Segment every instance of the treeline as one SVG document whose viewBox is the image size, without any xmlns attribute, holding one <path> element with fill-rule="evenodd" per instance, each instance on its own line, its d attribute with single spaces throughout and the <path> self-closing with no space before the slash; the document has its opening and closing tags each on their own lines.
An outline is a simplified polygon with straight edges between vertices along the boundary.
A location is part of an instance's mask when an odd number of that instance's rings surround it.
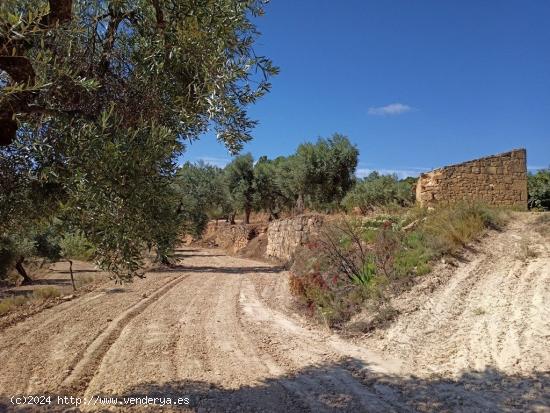
<svg viewBox="0 0 550 413">
<path fill-rule="evenodd" d="M 379 206 L 393 203 L 405 206 L 414 201 L 413 185 L 414 178 L 400 180 L 394 175 L 381 175 L 375 172 L 360 180 L 355 176 L 359 151 L 344 135 L 335 134 L 329 138 L 321 138 L 315 143 L 305 143 L 300 145 L 293 155 L 271 159 L 264 156 L 255 161 L 250 154 L 241 155 L 233 159 L 224 169 L 203 163 L 185 163 L 176 174 L 176 185 L 182 198 L 182 207 L 190 214 L 186 219 L 188 230 L 197 235 L 201 233 L 208 220 L 224 218 L 233 223 L 237 214 L 243 214 L 243 223 L 249 223 L 251 211 L 260 211 L 268 213 L 270 219 L 276 219 L 284 212 L 298 214 L 307 209 L 325 213 L 340 210 L 367 212 Z"/>
</svg>

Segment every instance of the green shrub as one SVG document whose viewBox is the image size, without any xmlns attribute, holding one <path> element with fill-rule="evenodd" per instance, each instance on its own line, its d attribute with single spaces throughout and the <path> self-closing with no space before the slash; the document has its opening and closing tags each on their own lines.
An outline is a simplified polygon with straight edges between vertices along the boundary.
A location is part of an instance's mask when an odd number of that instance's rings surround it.
<svg viewBox="0 0 550 413">
<path fill-rule="evenodd" d="M 550 169 L 539 170 L 536 174 L 528 174 L 528 202 L 529 208 L 536 208 L 548 210 L 550 209 Z"/>
<path fill-rule="evenodd" d="M 33 240 L 23 237 L 15 235 L 10 236 L 0 237 L 0 279 L 6 279 L 9 272 L 13 267 L 17 259 L 22 256 L 27 257 L 36 254 L 35 243 Z"/>
<path fill-rule="evenodd" d="M 429 273 L 434 260 L 442 255 L 455 253 L 477 237 L 487 228 L 500 229 L 505 221 L 500 211 L 481 205 L 461 203 L 432 211 L 413 209 L 401 216 L 384 215 L 366 220 L 347 219 L 327 225 L 316 240 L 297 256 L 290 282 L 290 292 L 308 307 L 312 314 L 317 316 L 330 326 L 336 326 L 349 319 L 363 307 L 373 312 L 373 319 L 386 319 L 394 312 L 388 304 L 388 294 L 412 277 Z"/>
<path fill-rule="evenodd" d="M 395 270 L 398 276 L 401 277 L 412 274 L 419 275 L 423 275 L 427 273 L 431 270 L 430 261 L 435 255 L 433 250 L 427 246 L 427 241 L 424 233 L 420 231 L 414 231 L 404 237 L 400 250 L 396 253 L 395 264 Z"/>
<path fill-rule="evenodd" d="M 362 286 L 366 288 L 372 283 L 375 278 L 376 274 L 376 267 L 374 261 L 366 261 L 363 265 L 357 274 L 353 274 L 351 277 L 351 281 L 356 284 Z"/>
<path fill-rule="evenodd" d="M 75 259 L 84 261 L 88 261 L 92 259 L 95 253 L 95 248 L 85 236 L 81 233 L 69 233 L 64 235 L 61 239 L 59 243 L 61 248 L 61 255 L 67 259 Z"/>
<path fill-rule="evenodd" d="M 364 215 L 377 207 L 395 204 L 403 206 L 411 205 L 414 201 L 414 196 L 411 184 L 407 181 L 399 181 L 396 175 L 381 175 L 376 172 L 372 172 L 369 176 L 357 182 L 353 188 L 348 192 L 342 201 L 342 205 L 349 211 L 358 208 Z"/>
<path fill-rule="evenodd" d="M 33 240 L 35 244 L 36 254 L 41 257 L 46 258 L 51 261 L 57 261 L 60 257 L 61 251 L 61 247 L 59 244 L 60 239 L 55 233 L 55 232 L 51 227 L 47 227 L 45 230 L 35 235 Z"/>
</svg>

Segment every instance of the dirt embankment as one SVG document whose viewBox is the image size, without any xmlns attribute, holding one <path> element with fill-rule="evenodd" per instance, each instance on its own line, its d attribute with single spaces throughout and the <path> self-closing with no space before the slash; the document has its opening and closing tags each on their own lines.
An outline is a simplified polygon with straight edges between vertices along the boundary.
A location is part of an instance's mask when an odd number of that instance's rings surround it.
<svg viewBox="0 0 550 413">
<path fill-rule="evenodd" d="M 493 368 L 515 374 L 527 374 L 533 372 L 550 372 L 550 353 L 547 348 L 550 341 L 550 225 L 549 214 L 514 213 L 505 231 L 488 235 L 469 252 L 457 268 L 440 266 L 409 292 L 394 300 L 393 304 L 402 314 L 388 330 L 377 334 L 368 344 L 405 360 L 409 371 L 425 374 L 457 375 L 464 371 L 476 371 L 488 368 Z"/>
<path fill-rule="evenodd" d="M 189 398 L 189 404 L 154 409 L 176 411 L 359 412 L 460 411 L 544 411 L 549 404 L 547 389 L 550 384 L 548 343 L 548 283 L 550 264 L 548 245 L 531 233 L 532 215 L 524 215 L 505 232 L 484 239 L 474 260 L 460 264 L 454 276 L 434 274 L 401 301 L 402 316 L 384 334 L 352 342 L 310 325 L 290 312 L 286 273 L 277 267 L 246 259 L 229 257 L 221 251 L 186 248 L 180 251 L 183 264 L 173 269 L 148 272 L 147 278 L 127 285 L 96 291 L 44 311 L 0 332 L 0 410 L 19 410 L 9 402 L 9 396 L 50 394 L 89 397 L 99 395 Z M 137 407 L 97 405 L 80 406 L 78 410 L 152 410 L 152 406 Z M 515 252 L 524 250 L 520 238 L 529 236 L 539 255 L 525 259 Z M 49 408 L 65 410 L 67 406 Z"/>
</svg>

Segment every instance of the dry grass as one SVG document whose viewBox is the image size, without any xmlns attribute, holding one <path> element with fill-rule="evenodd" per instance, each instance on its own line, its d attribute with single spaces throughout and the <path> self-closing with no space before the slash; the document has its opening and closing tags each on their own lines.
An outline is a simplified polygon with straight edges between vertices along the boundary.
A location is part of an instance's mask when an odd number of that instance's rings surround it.
<svg viewBox="0 0 550 413">
<path fill-rule="evenodd" d="M 75 278 L 75 284 L 77 289 L 79 289 L 84 286 L 94 282 L 95 278 L 91 276 L 80 276 Z"/>
<path fill-rule="evenodd" d="M 478 316 L 486 314 L 486 312 L 483 308 L 479 307 L 478 307 L 474 309 L 473 312 L 474 315 Z"/>
<path fill-rule="evenodd" d="M 530 241 L 526 238 L 522 238 L 519 244 L 519 250 L 516 256 L 516 258 L 517 258 L 523 261 L 526 261 L 531 258 L 536 258 L 538 255 L 536 250 L 532 248 Z"/>
<path fill-rule="evenodd" d="M 44 287 L 46 288 L 41 288 L 34 291 L 33 294 L 33 298 L 36 300 L 41 300 L 43 301 L 52 298 L 58 297 L 61 295 L 58 289 L 54 287 Z"/>
<path fill-rule="evenodd" d="M 15 296 L 0 300 L 0 316 L 8 313 L 15 310 L 20 307 L 30 304 L 40 304 L 44 302 L 53 298 L 59 297 L 61 295 L 58 289 L 54 287 L 45 287 L 34 290 L 32 294 Z"/>
<path fill-rule="evenodd" d="M 29 301 L 29 298 L 25 296 L 14 296 L 1 300 L 0 301 L 0 315 L 3 315 L 11 311 L 16 308 L 21 306 L 25 304 Z"/>
<path fill-rule="evenodd" d="M 432 242 L 431 248 L 442 254 L 452 254 L 463 248 L 469 243 L 478 237 L 482 232 L 488 228 L 493 229 L 501 229 L 505 221 L 505 212 L 500 210 L 490 208 L 477 204 L 460 203 L 452 206 L 437 209 L 434 213 L 429 214 L 423 227 L 423 231 L 428 235 Z"/>
<path fill-rule="evenodd" d="M 550 212 L 542 212 L 544 213 L 540 213 L 540 215 L 537 219 L 535 223 L 535 231 L 536 231 L 541 235 L 546 238 L 550 238 Z"/>
<path fill-rule="evenodd" d="M 372 315 L 373 325 L 383 325 L 394 316 L 393 310 L 387 306 L 387 298 L 411 284 L 413 278 L 430 272 L 433 262 L 441 257 L 458 254 L 470 243 L 476 239 L 488 229 L 501 229 L 506 221 L 506 212 L 478 204 L 460 203 L 431 211 L 415 208 L 399 211 L 399 215 L 386 214 L 361 220 L 345 218 L 339 222 L 326 226 L 319 237 L 298 254 L 292 269 L 293 274 L 290 278 L 290 292 L 314 315 L 330 326 L 341 325 L 362 309 L 366 308 Z"/>
</svg>

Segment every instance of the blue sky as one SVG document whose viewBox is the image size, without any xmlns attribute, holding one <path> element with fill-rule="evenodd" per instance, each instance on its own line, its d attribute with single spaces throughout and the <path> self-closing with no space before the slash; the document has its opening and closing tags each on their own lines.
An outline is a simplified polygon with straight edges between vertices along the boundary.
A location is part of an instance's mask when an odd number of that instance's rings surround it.
<svg viewBox="0 0 550 413">
<path fill-rule="evenodd" d="M 243 152 L 272 157 L 293 153 L 300 143 L 331 135 L 335 132 L 344 133 L 360 149 L 359 176 L 374 170 L 410 175 L 437 167 L 521 147 L 527 148 L 529 167 L 536 169 L 550 166 L 550 0 L 448 0 L 380 0 L 376 1 L 274 0 L 266 8 L 266 15 L 255 20 L 262 34 L 256 47 L 257 53 L 269 56 L 281 70 L 281 74 L 273 79 L 273 91 L 249 110 L 250 115 L 261 122 L 253 133 L 254 140 L 246 144 Z M 200 159 L 221 166 L 230 159 L 228 152 L 211 134 L 189 146 L 183 160 L 196 161 Z"/>
</svg>

